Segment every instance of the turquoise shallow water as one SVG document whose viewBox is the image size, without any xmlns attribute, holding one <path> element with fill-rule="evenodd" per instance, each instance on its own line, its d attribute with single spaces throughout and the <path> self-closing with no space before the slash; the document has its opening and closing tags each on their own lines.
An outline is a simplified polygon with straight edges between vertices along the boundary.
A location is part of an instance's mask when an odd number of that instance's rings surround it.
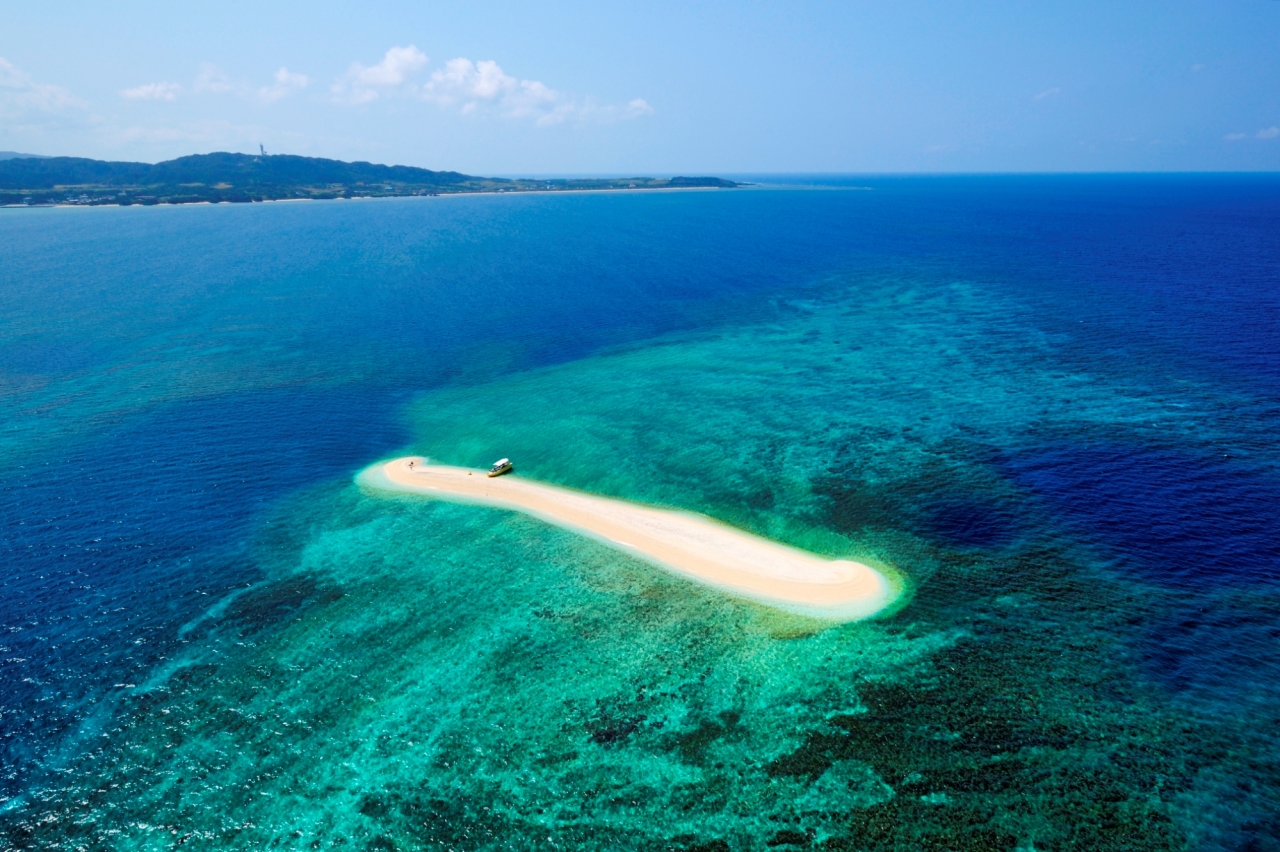
<svg viewBox="0 0 1280 852">
<path fill-rule="evenodd" d="M 1280 840 L 1275 676 L 1280 674 L 1276 500 L 1277 193 L 1270 178 L 873 180 L 871 192 L 828 189 L 642 195 L 456 199 L 163 210 L 23 211 L 0 222 L 6 253 L 2 467 L 5 528 L 2 848 L 63 849 L 1273 849 Z M 604 494 L 694 511 L 817 553 L 892 565 L 909 586 L 902 605 L 878 619 L 835 627 L 719 595 L 572 534 L 510 512 L 362 492 L 352 477 L 371 461 L 409 452 L 472 467 L 511 455 L 524 475 Z"/>
</svg>

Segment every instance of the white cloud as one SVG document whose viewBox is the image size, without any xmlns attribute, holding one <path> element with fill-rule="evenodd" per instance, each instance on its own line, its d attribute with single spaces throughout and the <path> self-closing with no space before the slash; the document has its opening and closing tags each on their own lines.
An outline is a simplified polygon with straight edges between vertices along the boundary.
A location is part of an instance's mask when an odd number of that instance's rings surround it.
<svg viewBox="0 0 1280 852">
<path fill-rule="evenodd" d="M 1032 97 L 1032 101 L 1040 101 L 1053 96 L 1059 94 L 1061 90 L 1059 87 L 1054 87 L 1040 92 Z"/>
<path fill-rule="evenodd" d="M 587 115 L 601 121 L 607 122 L 617 120 L 626 120 L 638 118 L 653 114 L 653 107 L 644 99 L 636 98 L 621 106 L 610 105 L 587 110 Z"/>
<path fill-rule="evenodd" d="M 1263 140 L 1275 139 L 1280 136 L 1280 126 L 1275 126 L 1262 129 L 1252 134 L 1252 138 Z M 1223 140 L 1230 141 L 1239 141 L 1250 137 L 1250 134 L 1242 133 L 1227 134 Z"/>
<path fill-rule="evenodd" d="M 552 124 L 571 119 L 584 123 L 607 124 L 640 118 L 652 114 L 654 110 L 645 99 L 636 98 L 623 105 L 598 103 L 593 97 L 580 100 L 557 104 L 555 110 L 539 118 L 538 124 Z"/>
<path fill-rule="evenodd" d="M 371 67 L 365 67 L 357 63 L 353 64 L 351 72 L 360 83 L 373 86 L 393 86 L 403 84 L 409 76 L 427 64 L 428 57 L 411 44 L 407 47 L 394 47 L 388 50 L 379 64 Z"/>
<path fill-rule="evenodd" d="M 292 72 L 286 67 L 280 67 L 273 76 L 273 81 L 270 85 L 258 87 L 246 80 L 233 80 L 222 68 L 212 63 L 206 62 L 201 65 L 199 73 L 191 87 L 193 93 L 231 93 L 237 97 L 257 100 L 266 103 L 278 101 L 306 88 L 312 81 L 304 74 Z"/>
<path fill-rule="evenodd" d="M 222 69 L 213 63 L 206 62 L 201 64 L 201 69 L 193 86 L 193 92 L 224 92 L 232 90 L 233 86 L 229 77 Z"/>
<path fill-rule="evenodd" d="M 413 76 L 427 65 L 428 57 L 412 45 L 391 48 L 377 65 L 369 66 L 353 63 L 345 75 L 332 83 L 331 92 L 334 102 L 358 105 L 394 95 L 413 97 L 469 116 L 487 112 L 511 118 L 529 118 L 543 125 L 562 123 L 567 120 L 609 122 L 640 117 L 654 112 L 644 99 L 635 99 L 624 105 L 600 105 L 593 99 L 571 97 L 537 80 L 521 79 L 508 74 L 493 60 L 476 61 L 463 57 L 448 60 L 423 83 L 416 83 Z"/>
<path fill-rule="evenodd" d="M 0 56 L 0 115 L 14 115 L 29 109 L 34 109 L 47 112 L 59 110 L 68 107 L 83 108 L 85 104 L 65 89 L 54 85 L 34 83 L 30 76 Z"/>
<path fill-rule="evenodd" d="M 536 80 L 520 80 L 505 73 L 497 63 L 491 60 L 475 62 L 466 58 L 455 58 L 447 62 L 443 68 L 434 72 L 429 81 L 420 89 L 419 97 L 444 107 L 460 104 L 463 114 L 473 114 L 481 108 L 496 108 L 507 115 L 515 117 L 535 116 L 540 120 L 553 119 L 564 100 L 562 95 Z"/>
<path fill-rule="evenodd" d="M 274 85 L 260 89 L 259 98 L 265 102 L 274 102 L 306 87 L 310 82 L 307 76 L 300 74 L 289 72 L 286 67 L 281 67 L 274 76 L 275 81 Z"/>
<path fill-rule="evenodd" d="M 652 113 L 652 107 L 642 99 L 635 99 L 624 106 L 598 104 L 594 99 L 573 98 L 536 80 L 519 79 L 508 74 L 493 60 L 474 61 L 461 57 L 448 61 L 443 68 L 433 72 L 429 81 L 420 88 L 418 97 L 445 107 L 458 106 L 462 114 L 474 114 L 482 110 L 491 110 L 510 118 L 532 118 L 540 125 L 558 124 L 568 120 L 608 122 L 638 117 Z"/>
<path fill-rule="evenodd" d="M 174 83 L 162 82 L 142 85 L 121 91 L 121 96 L 127 99 L 136 100 L 160 100 L 171 101 L 175 100 L 181 90 L 181 85 Z"/>
<path fill-rule="evenodd" d="M 422 91 L 422 98 L 444 105 L 450 105 L 459 101 L 492 101 L 510 95 L 519 88 L 520 81 L 506 74 L 495 61 L 474 62 L 465 58 L 456 58 L 448 61 L 443 69 L 435 71 Z M 555 98 L 555 93 L 535 81 L 528 81 L 541 88 L 535 91 L 544 98 Z"/>
<path fill-rule="evenodd" d="M 427 64 L 429 58 L 413 45 L 405 47 L 393 47 L 387 51 L 381 62 L 372 66 L 365 66 L 358 62 L 353 62 L 347 73 L 330 87 L 335 101 L 354 104 L 369 103 L 390 92 L 405 86 L 411 89 L 410 77 Z"/>
</svg>

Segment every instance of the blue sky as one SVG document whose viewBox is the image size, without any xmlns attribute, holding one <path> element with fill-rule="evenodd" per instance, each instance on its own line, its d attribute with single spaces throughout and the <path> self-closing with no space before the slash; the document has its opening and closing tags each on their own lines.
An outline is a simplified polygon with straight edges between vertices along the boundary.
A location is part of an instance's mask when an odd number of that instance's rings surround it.
<svg viewBox="0 0 1280 852">
<path fill-rule="evenodd" d="M 0 150 L 154 161 L 196 152 L 257 150 L 404 164 L 485 174 L 1201 170 L 1280 169 L 1280 0 L 1128 3 L 941 2 L 548 4 L 384 2 L 239 3 L 20 3 L 0 0 Z"/>
</svg>

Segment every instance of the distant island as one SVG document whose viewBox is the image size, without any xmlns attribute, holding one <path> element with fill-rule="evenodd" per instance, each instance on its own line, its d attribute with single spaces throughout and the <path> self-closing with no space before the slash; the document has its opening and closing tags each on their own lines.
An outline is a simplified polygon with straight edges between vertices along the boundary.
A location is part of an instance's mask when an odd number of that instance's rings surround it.
<svg viewBox="0 0 1280 852">
<path fill-rule="evenodd" d="M 155 164 L 105 161 L 82 158 L 18 156 L 0 160 L 0 206 L 75 205 L 112 205 L 247 202 L 277 200 L 412 196 L 466 193 L 685 188 L 732 188 L 740 184 L 714 177 L 587 179 L 510 179 L 477 177 L 454 172 L 286 155 L 252 155 L 227 153 L 188 156 Z"/>
</svg>

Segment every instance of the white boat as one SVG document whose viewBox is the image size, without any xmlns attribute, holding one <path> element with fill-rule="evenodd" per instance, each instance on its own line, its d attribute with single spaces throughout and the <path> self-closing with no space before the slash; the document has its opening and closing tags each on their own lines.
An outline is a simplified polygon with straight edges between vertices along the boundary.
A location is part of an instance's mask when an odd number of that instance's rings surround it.
<svg viewBox="0 0 1280 852">
<path fill-rule="evenodd" d="M 494 463 L 487 475 L 490 477 L 495 477 L 513 471 L 513 464 L 509 459 L 503 458 Z"/>
</svg>

